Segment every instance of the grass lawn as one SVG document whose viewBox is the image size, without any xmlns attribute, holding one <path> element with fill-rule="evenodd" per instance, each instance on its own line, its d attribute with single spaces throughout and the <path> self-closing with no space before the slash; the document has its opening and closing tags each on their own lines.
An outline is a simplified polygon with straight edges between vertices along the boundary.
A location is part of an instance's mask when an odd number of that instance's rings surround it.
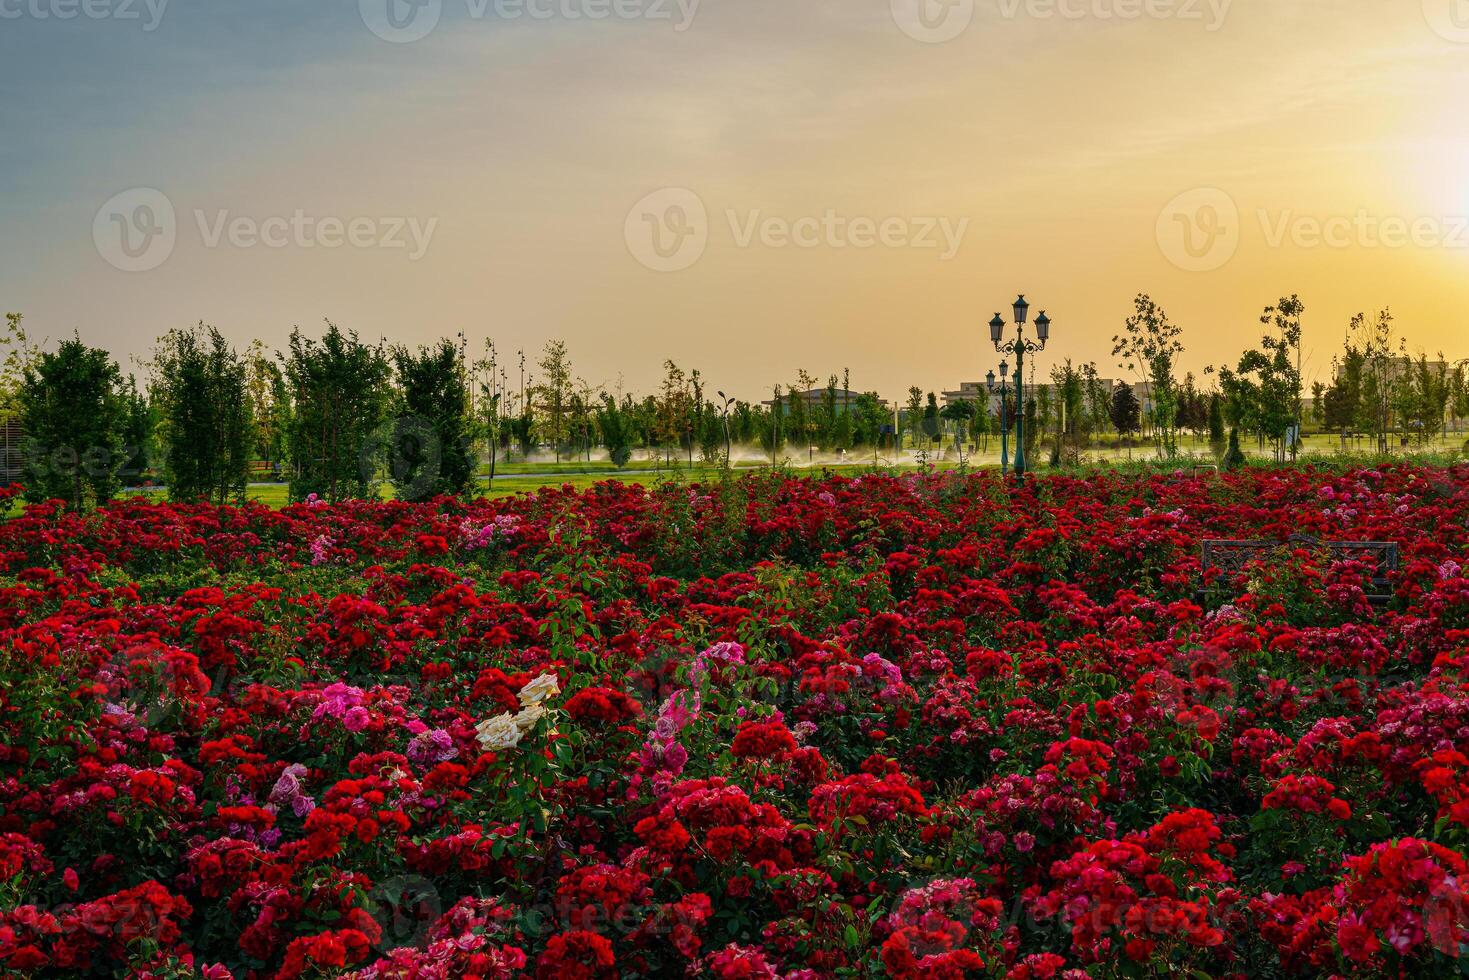
<svg viewBox="0 0 1469 980">
<path fill-rule="evenodd" d="M 720 468 L 697 463 L 690 468 L 684 460 L 673 465 L 635 458 L 621 471 L 606 460 L 546 462 L 534 461 L 499 462 L 492 486 L 487 481 L 488 466 L 480 468 L 481 490 L 487 497 L 501 497 L 567 485 L 581 490 L 605 479 L 647 485 L 671 478 L 695 483 L 719 479 Z M 1139 440 L 1131 449 L 1114 445 L 1092 446 L 1083 451 L 1086 462 L 1093 466 L 1150 466 L 1157 458 L 1152 444 Z M 795 455 L 783 460 L 794 472 L 853 471 L 873 468 L 873 458 L 855 454 L 843 460 L 822 459 L 811 464 Z M 1340 458 L 1340 438 L 1330 434 L 1312 434 L 1305 437 L 1300 460 L 1328 464 Z M 1208 442 L 1184 436 L 1179 443 L 1181 458 L 1173 465 L 1181 467 L 1215 462 Z M 259 484 L 248 487 L 247 497 L 273 508 L 283 507 L 287 501 L 287 487 L 283 484 Z M 1456 453 L 1464 448 L 1464 433 L 1450 434 L 1424 447 L 1414 447 L 1408 455 L 1417 456 L 1424 453 Z M 991 438 L 984 451 L 968 455 L 966 462 L 972 468 L 999 468 L 1000 458 L 998 440 Z M 958 460 L 951 443 L 944 452 L 929 455 L 929 464 L 940 471 L 958 467 Z M 896 464 L 890 456 L 879 457 L 879 466 L 886 471 L 907 471 L 919 468 L 910 453 L 905 452 L 903 461 Z M 1032 452 L 1030 467 L 1039 474 L 1047 471 L 1050 447 L 1038 444 Z M 1268 447 L 1262 452 L 1251 440 L 1241 447 L 1252 460 L 1268 462 L 1272 458 Z M 166 500 L 166 490 L 133 490 L 124 494 Z M 767 464 L 749 458 L 735 463 L 736 470 L 753 471 Z M 1348 453 L 1370 449 L 1368 440 L 1348 442 Z M 385 499 L 392 498 L 392 485 L 384 481 L 380 492 Z M 1397 445 L 1391 458 L 1401 458 Z"/>
</svg>

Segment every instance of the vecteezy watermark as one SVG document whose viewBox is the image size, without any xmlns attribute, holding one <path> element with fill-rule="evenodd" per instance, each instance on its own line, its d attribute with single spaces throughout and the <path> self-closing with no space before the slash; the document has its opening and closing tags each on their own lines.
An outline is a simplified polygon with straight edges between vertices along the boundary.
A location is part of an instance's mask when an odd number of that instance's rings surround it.
<svg viewBox="0 0 1469 980">
<path fill-rule="evenodd" d="M 789 218 L 767 215 L 756 209 L 742 215 L 731 208 L 726 215 L 736 246 L 745 249 L 757 242 L 767 248 L 794 248 L 869 249 L 877 247 L 898 249 L 940 250 L 939 261 L 949 261 L 957 255 L 968 229 L 969 218 L 952 219 L 946 216 L 882 217 L 846 216 L 827 208 L 822 214 Z"/>
<path fill-rule="evenodd" d="M 1222 28 L 1234 0 L 997 0 L 997 14 L 1003 20 L 1033 19 L 1078 21 L 1082 20 L 1111 21 L 1165 20 L 1202 24 L 1206 32 L 1216 32 Z M 904 33 L 918 41 L 935 44 L 952 40 L 969 29 L 975 17 L 975 0 L 890 0 L 893 19 Z"/>
<path fill-rule="evenodd" d="M 1414 217 L 1374 215 L 1363 208 L 1351 215 L 1334 215 L 1323 217 L 1296 214 L 1292 209 L 1274 213 L 1263 209 L 1257 212 L 1267 247 L 1278 248 L 1287 244 L 1299 248 L 1333 248 L 1398 249 L 1410 247 L 1424 249 L 1469 249 L 1469 216 L 1440 216 L 1422 215 Z"/>
<path fill-rule="evenodd" d="M 1457 43 L 1469 44 L 1469 0 L 1422 0 L 1422 6 L 1425 18 L 1433 31 L 1446 40 Z"/>
<path fill-rule="evenodd" d="M 1165 257 L 1182 270 L 1196 272 L 1212 271 L 1225 265 L 1235 254 L 1240 243 L 1241 227 L 1237 205 L 1228 194 L 1217 188 L 1198 188 L 1178 194 L 1160 212 L 1156 225 L 1156 239 Z"/>
<path fill-rule="evenodd" d="M 1207 32 L 1216 32 L 1223 27 L 1233 0 L 997 0 L 1001 16 L 1008 20 L 1023 18 L 1046 20 L 1055 19 L 1074 21 L 1085 20 L 1110 21 L 1171 20 L 1188 23 L 1201 23 Z"/>
<path fill-rule="evenodd" d="M 702 0 L 462 0 L 469 20 L 482 20 L 492 17 L 501 21 L 535 20 L 601 21 L 610 20 L 670 22 L 676 32 L 684 32 L 692 25 Z M 408 43 L 423 39 L 435 29 L 443 16 L 445 0 L 358 0 L 360 16 L 370 31 L 383 40 L 395 43 Z"/>
<path fill-rule="evenodd" d="M 925 43 L 938 44 L 955 39 L 967 30 L 973 20 L 975 9 L 975 0 L 890 0 L 892 16 L 899 28 L 912 39 Z"/>
<path fill-rule="evenodd" d="M 970 220 L 945 216 L 850 216 L 829 208 L 820 213 L 792 217 L 767 214 L 760 209 L 723 211 L 733 245 L 738 248 L 854 249 L 861 250 L 876 248 L 938 250 L 940 262 L 953 259 L 961 248 Z M 635 259 L 652 271 L 671 272 L 687 269 L 701 258 L 710 240 L 711 224 L 705 202 L 688 188 L 666 188 L 642 198 L 628 213 L 624 227 L 624 240 Z"/>
<path fill-rule="evenodd" d="M 1258 209 L 1255 214 L 1264 244 L 1267 248 L 1330 249 L 1469 249 L 1469 215 L 1437 216 L 1379 215 L 1362 208 L 1351 214 L 1318 215 L 1302 214 L 1290 209 L 1280 210 Z M 1185 271 L 1213 271 L 1227 264 L 1239 249 L 1244 222 L 1232 197 L 1217 188 L 1198 188 L 1176 196 L 1159 213 L 1156 230 L 1158 244 L 1166 259 Z"/>
<path fill-rule="evenodd" d="M 94 20 L 138 21 L 144 32 L 151 32 L 159 26 L 170 0 L 0 0 L 0 20 L 18 20 L 22 19 L 70 21 L 79 18 Z"/>
<path fill-rule="evenodd" d="M 438 225 L 438 218 L 421 219 L 415 216 L 317 216 L 299 208 L 287 214 L 260 217 L 234 214 L 227 209 L 206 210 L 198 207 L 191 212 L 203 247 L 334 249 L 338 248 L 404 250 L 411 262 L 425 255 Z M 111 265 L 124 272 L 143 272 L 158 268 L 172 255 L 179 235 L 179 223 L 173 203 L 163 192 L 153 188 L 133 188 L 112 196 L 96 213 L 93 224 L 93 241 L 100 255 Z"/>
<path fill-rule="evenodd" d="M 275 215 L 262 218 L 231 214 L 227 209 L 210 213 L 197 208 L 193 213 L 203 244 L 210 249 L 225 243 L 236 248 L 341 248 L 406 250 L 409 261 L 417 261 L 426 253 L 438 224 L 438 217 L 423 220 L 415 216 L 358 216 L 347 218 L 311 215 L 299 208 L 288 215 Z"/>
<path fill-rule="evenodd" d="M 624 228 L 624 240 L 635 259 L 650 270 L 661 272 L 676 272 L 689 268 L 702 257 L 709 241 L 709 223 L 707 210 L 701 198 L 693 191 L 686 188 L 664 188 L 646 196 L 636 203 L 627 215 Z"/>
<path fill-rule="evenodd" d="M 125 272 L 141 272 L 156 268 L 168 259 L 175 247 L 177 227 L 173 204 L 165 194 L 153 188 L 132 188 L 114 195 L 96 212 L 93 225 L 93 239 L 98 252 L 108 263 Z"/>
</svg>

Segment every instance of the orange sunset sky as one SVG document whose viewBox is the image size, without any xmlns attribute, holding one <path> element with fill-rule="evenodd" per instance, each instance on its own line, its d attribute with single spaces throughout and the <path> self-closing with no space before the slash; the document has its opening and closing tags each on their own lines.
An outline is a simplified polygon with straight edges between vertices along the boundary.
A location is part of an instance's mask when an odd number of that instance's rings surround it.
<svg viewBox="0 0 1469 980">
<path fill-rule="evenodd" d="M 1259 310 L 1285 293 L 1305 299 L 1307 377 L 1326 374 L 1352 313 L 1391 307 L 1412 350 L 1469 356 L 1469 0 L 686 0 L 358 0 L 136 3 L 135 16 L 58 16 L 57 0 L 0 0 L 1 180 L 0 306 L 24 313 L 33 339 L 78 333 L 124 358 L 144 356 L 162 331 L 205 319 L 239 342 L 283 343 L 294 323 L 314 332 L 327 317 L 368 337 L 413 343 L 463 330 L 475 345 L 493 336 L 504 353 L 565 338 L 578 374 L 594 384 L 651 388 L 666 357 L 702 372 L 710 384 L 752 399 L 804 368 L 821 377 L 850 366 L 854 386 L 894 396 L 912 384 L 941 391 L 995 367 L 984 323 L 1020 291 L 1055 320 L 1041 372 L 1066 355 L 1120 375 L 1109 348 L 1136 292 L 1149 291 L 1185 329 L 1187 370 L 1232 360 L 1260 335 Z"/>
</svg>

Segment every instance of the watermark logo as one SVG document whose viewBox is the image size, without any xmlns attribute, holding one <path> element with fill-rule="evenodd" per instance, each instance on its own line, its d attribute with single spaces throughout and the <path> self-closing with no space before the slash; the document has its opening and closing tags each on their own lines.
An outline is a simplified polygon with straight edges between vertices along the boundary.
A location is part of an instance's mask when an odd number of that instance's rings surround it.
<svg viewBox="0 0 1469 980">
<path fill-rule="evenodd" d="M 153 188 L 140 187 L 126 190 L 114 195 L 96 212 L 93 225 L 93 241 L 100 255 L 115 268 L 127 272 L 142 272 L 157 268 L 172 254 L 177 238 L 177 223 L 173 204 L 165 194 Z"/>
<path fill-rule="evenodd" d="M 442 896 L 430 880 L 418 875 L 402 875 L 384 881 L 375 886 L 368 896 L 367 907 L 381 929 L 379 948 L 388 952 L 403 947 L 416 947 L 423 943 L 432 927 L 443 913 Z"/>
<path fill-rule="evenodd" d="M 343 247 L 404 251 L 409 261 L 416 261 L 426 254 L 438 225 L 438 218 L 421 219 L 415 216 L 317 216 L 298 208 L 290 213 L 261 217 L 235 214 L 227 209 L 208 210 L 197 207 L 190 212 L 203 248 L 334 249 Z M 99 253 L 111 266 L 128 273 L 155 270 L 170 258 L 178 241 L 180 228 L 174 205 L 164 193 L 152 188 L 133 188 L 113 196 L 95 213 L 92 238 Z"/>
<path fill-rule="evenodd" d="M 939 44 L 953 40 L 966 31 L 972 22 L 975 10 L 974 0 L 890 0 L 893 19 L 899 28 L 909 37 L 922 43 Z"/>
<path fill-rule="evenodd" d="M 808 215 L 792 218 L 765 214 L 757 209 L 742 214 L 732 209 L 725 213 L 736 247 L 748 248 L 757 243 L 766 248 L 786 248 L 811 249 L 819 248 L 864 250 L 879 247 L 890 249 L 937 250 L 941 261 L 949 261 L 957 255 L 968 229 L 969 218 L 953 219 L 946 216 L 847 216 L 829 208 L 819 215 Z"/>
<path fill-rule="evenodd" d="M 686 188 L 665 188 L 647 195 L 635 204 L 625 220 L 624 236 L 628 249 L 637 261 L 653 272 L 674 272 L 688 269 L 700 259 L 708 245 L 709 233 L 708 213 L 703 201 L 695 192 Z"/>
<path fill-rule="evenodd" d="M 1393 250 L 1411 247 L 1421 249 L 1469 249 L 1469 216 L 1442 216 L 1420 215 L 1411 218 L 1399 215 L 1375 215 L 1362 208 L 1351 215 L 1340 214 L 1323 217 L 1297 214 L 1292 209 L 1274 213 L 1262 209 L 1257 214 L 1267 247 L 1280 248 L 1287 245 L 1303 249 L 1327 248 L 1336 249 L 1360 248 Z"/>
<path fill-rule="evenodd" d="M 423 220 L 415 216 L 354 216 L 349 218 L 313 215 L 298 207 L 289 215 L 273 215 L 262 218 L 246 215 L 234 215 L 227 209 L 210 212 L 196 208 L 193 214 L 201 240 L 206 248 L 216 248 L 224 244 L 240 249 L 262 246 L 268 248 L 333 249 L 348 246 L 359 249 L 404 250 L 409 261 L 417 261 L 427 252 L 438 224 L 438 217 Z"/>
<path fill-rule="evenodd" d="M 70 21 L 80 17 L 91 20 L 139 21 L 144 32 L 151 32 L 158 28 L 170 0 L 0 0 L 0 20 L 17 20 L 21 19 Z"/>
<path fill-rule="evenodd" d="M 1441 37 L 1454 43 L 1469 44 L 1469 0 L 1422 0 L 1424 15 L 1431 29 Z"/>
<path fill-rule="evenodd" d="M 1005 19 L 1014 20 L 1022 17 L 1039 20 L 1051 20 L 1121 22 L 1146 20 L 1165 20 L 1203 24 L 1205 32 L 1214 33 L 1223 27 L 1233 0 L 999 0 L 1000 15 Z"/>
<path fill-rule="evenodd" d="M 1163 208 L 1157 219 L 1156 236 L 1160 249 L 1169 261 L 1184 271 L 1201 272 L 1217 270 L 1229 262 L 1237 251 L 1240 241 L 1241 224 L 1237 205 L 1228 194 L 1217 188 L 1197 188 L 1178 195 Z"/>
<path fill-rule="evenodd" d="M 830 208 L 820 213 L 792 217 L 768 214 L 759 208 L 750 210 L 726 209 L 723 214 L 731 243 L 737 248 L 864 250 L 878 248 L 938 251 L 941 262 L 957 256 L 968 230 L 969 219 L 944 216 L 885 216 L 847 215 Z M 713 227 L 702 199 L 687 188 L 667 188 L 642 198 L 627 215 L 623 234 L 630 252 L 643 266 L 658 272 L 682 271 L 697 262 L 707 248 Z"/>
<path fill-rule="evenodd" d="M 424 38 L 436 28 L 442 13 L 442 0 L 359 0 L 359 11 L 363 21 L 370 31 L 382 40 L 392 43 L 410 43 Z"/>
<path fill-rule="evenodd" d="M 681 33 L 689 29 L 696 17 L 701 0 L 464 0 L 466 17 L 471 20 L 494 19 L 507 22 L 523 20 L 541 21 L 558 20 L 576 21 L 635 20 L 672 23 L 675 31 Z M 407 43 L 423 39 L 436 28 L 443 14 L 443 0 L 359 0 L 359 12 L 364 23 L 379 38 L 394 43 Z"/>
</svg>

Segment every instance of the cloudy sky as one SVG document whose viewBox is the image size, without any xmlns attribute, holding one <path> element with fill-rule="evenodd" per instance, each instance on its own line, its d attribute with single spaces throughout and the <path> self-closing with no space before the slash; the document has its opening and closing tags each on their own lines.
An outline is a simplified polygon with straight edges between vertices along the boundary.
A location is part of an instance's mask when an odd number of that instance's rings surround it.
<svg viewBox="0 0 1469 980">
<path fill-rule="evenodd" d="M 892 394 L 914 383 L 941 390 L 994 367 L 983 324 L 1021 290 L 1056 323 L 1041 369 L 1065 355 L 1115 373 L 1109 342 L 1138 291 L 1150 291 L 1184 327 L 1190 369 L 1231 359 L 1258 335 L 1260 308 L 1293 291 L 1305 299 L 1309 368 L 1324 372 L 1353 312 L 1390 307 L 1412 348 L 1469 355 L 1469 0 L 510 0 L 0 0 L 0 307 L 24 313 L 33 338 L 79 334 L 125 359 L 145 355 L 160 332 L 204 319 L 238 340 L 281 344 L 294 324 L 314 332 L 326 317 L 369 338 L 411 343 L 460 332 L 510 351 L 564 337 L 580 374 L 593 384 L 650 386 L 666 357 L 702 371 L 712 384 L 753 398 L 802 367 L 819 376 L 851 367 L 854 386 Z"/>
</svg>

